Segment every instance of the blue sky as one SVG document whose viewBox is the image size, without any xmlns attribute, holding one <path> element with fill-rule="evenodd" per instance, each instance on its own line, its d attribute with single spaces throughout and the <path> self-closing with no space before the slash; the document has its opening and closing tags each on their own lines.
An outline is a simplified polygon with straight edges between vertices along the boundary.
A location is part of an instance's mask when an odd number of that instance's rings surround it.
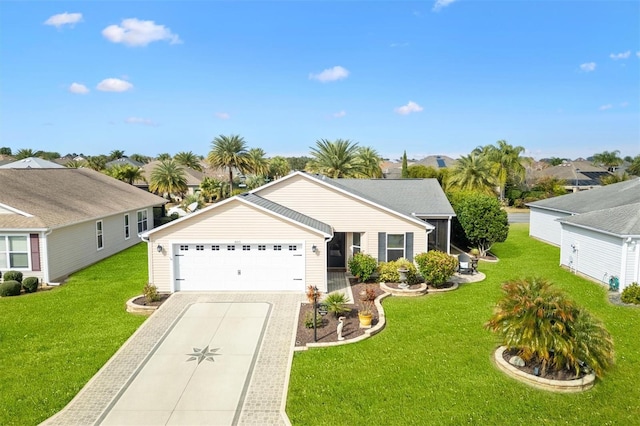
<svg viewBox="0 0 640 426">
<path fill-rule="evenodd" d="M 250 147 L 261 147 L 270 155 L 307 155 L 317 139 L 346 138 L 374 148 L 384 157 L 399 158 L 405 149 L 409 157 L 420 158 L 430 154 L 465 155 L 477 146 L 503 140 L 525 147 L 534 158 L 587 156 L 605 150 L 620 150 L 623 156 L 640 154 L 640 1 L 520 1 L 434 0 L 421 2 L 361 1 L 198 1 L 0 2 L 0 146 L 95 155 L 116 149 L 153 156 L 163 152 L 192 151 L 206 156 L 216 135 L 240 134 Z"/>
</svg>

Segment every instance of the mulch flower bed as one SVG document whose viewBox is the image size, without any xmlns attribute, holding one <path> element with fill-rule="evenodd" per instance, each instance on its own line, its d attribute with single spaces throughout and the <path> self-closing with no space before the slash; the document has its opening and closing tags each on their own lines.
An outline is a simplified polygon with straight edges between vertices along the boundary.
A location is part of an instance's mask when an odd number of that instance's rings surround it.
<svg viewBox="0 0 640 426">
<path fill-rule="evenodd" d="M 158 307 L 168 299 L 171 295 L 171 294 L 164 293 L 160 293 L 159 296 L 160 297 L 158 301 L 150 302 L 152 303 L 147 303 L 147 302 L 144 296 L 139 297 L 133 300 L 133 303 L 137 305 L 144 306 L 158 306 Z"/>
<path fill-rule="evenodd" d="M 541 361 L 535 359 L 528 362 L 523 367 L 515 366 L 514 367 L 522 371 L 531 375 L 534 375 L 534 368 L 538 368 L 540 372 L 539 377 L 554 380 L 570 380 L 579 379 L 589 374 L 581 370 L 577 376 L 573 370 L 555 370 L 552 366 L 548 366 L 546 374 L 541 374 L 542 370 L 542 365 Z M 514 349 L 509 350 L 504 350 L 502 357 L 508 362 L 514 356 L 518 355 L 518 351 Z"/>
<path fill-rule="evenodd" d="M 342 334 L 345 340 L 352 339 L 364 334 L 365 329 L 361 329 L 359 325 L 358 310 L 362 308 L 363 304 L 360 300 L 360 294 L 368 285 L 376 291 L 376 297 L 384 293 L 379 287 L 377 283 L 370 284 L 356 283 L 352 283 L 351 288 L 355 304 L 345 305 L 352 310 L 341 315 L 346 317 Z M 304 322 L 305 317 L 307 312 L 313 313 L 312 305 L 309 303 L 303 303 L 300 308 L 298 325 L 296 337 L 296 346 L 304 346 L 308 343 L 314 342 L 314 332 L 313 328 L 306 328 Z M 322 318 L 322 326 L 317 327 L 317 342 L 323 343 L 332 342 L 338 342 L 336 329 L 339 323 L 338 319 L 331 313 L 329 313 Z M 378 313 L 374 304 L 371 309 L 373 314 L 372 327 L 378 323 Z"/>
</svg>

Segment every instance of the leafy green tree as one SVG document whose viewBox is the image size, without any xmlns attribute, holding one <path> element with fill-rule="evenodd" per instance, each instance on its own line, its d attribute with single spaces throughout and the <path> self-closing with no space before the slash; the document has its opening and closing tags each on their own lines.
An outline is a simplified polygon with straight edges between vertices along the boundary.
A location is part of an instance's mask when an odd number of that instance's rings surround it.
<svg viewBox="0 0 640 426">
<path fill-rule="evenodd" d="M 0 147 L 0 155 L 5 155 L 10 156 L 12 155 L 12 151 L 10 147 Z"/>
<path fill-rule="evenodd" d="M 108 161 L 110 161 L 122 158 L 124 157 L 124 152 L 126 151 L 120 150 L 112 150 L 109 155 L 108 157 Z"/>
<path fill-rule="evenodd" d="M 407 159 L 406 150 L 405 150 L 402 157 L 402 164 L 401 177 L 404 178 L 408 178 L 409 176 Z"/>
<path fill-rule="evenodd" d="M 101 171 L 105 169 L 107 160 L 107 157 L 103 155 L 99 155 L 95 156 L 91 156 L 87 158 L 86 162 L 86 166 L 91 169 L 97 171 Z"/>
<path fill-rule="evenodd" d="M 137 154 L 137 153 L 129 156 L 129 159 L 136 161 L 140 163 L 145 164 L 149 163 L 151 161 L 150 157 L 141 154 Z"/>
<path fill-rule="evenodd" d="M 247 177 L 245 181 L 245 182 L 247 190 L 251 190 L 259 187 L 265 184 L 265 177 L 262 175 L 257 175 L 253 174 L 248 176 Z"/>
<path fill-rule="evenodd" d="M 459 159 L 456 165 L 450 173 L 446 182 L 447 189 L 466 191 L 473 191 L 485 194 L 494 194 L 494 189 L 498 183 L 492 171 L 492 166 L 486 156 L 474 152 Z"/>
<path fill-rule="evenodd" d="M 287 175 L 290 171 L 290 167 L 289 163 L 285 157 L 277 156 L 269 159 L 269 172 L 268 174 L 270 178 L 277 179 Z"/>
<path fill-rule="evenodd" d="M 24 158 L 38 157 L 41 151 L 35 151 L 29 148 L 24 148 L 26 149 L 19 149 L 14 156 L 16 160 L 26 159 Z"/>
<path fill-rule="evenodd" d="M 453 197 L 452 205 L 456 214 L 456 221 L 459 223 L 469 243 L 480 251 L 480 256 L 483 258 L 495 242 L 504 242 L 508 235 L 509 227 L 507 213 L 501 208 L 500 203 L 494 196 L 478 193 L 461 193 Z"/>
<path fill-rule="evenodd" d="M 551 166 L 556 166 L 561 164 L 565 161 L 567 161 L 567 159 L 556 157 L 553 157 L 549 158 L 540 160 L 543 161 L 547 163 Z"/>
<path fill-rule="evenodd" d="M 382 170 L 380 166 L 381 161 L 382 161 L 380 156 L 376 150 L 370 147 L 359 147 L 357 154 L 357 159 L 360 164 L 360 172 L 362 177 L 369 178 L 382 178 Z"/>
<path fill-rule="evenodd" d="M 338 178 L 357 177 L 361 172 L 361 164 L 358 158 L 358 144 L 349 140 L 338 139 L 334 141 L 324 139 L 316 141 L 316 147 L 311 149 L 312 160 L 308 163 L 307 167 L 309 171 L 322 174 L 332 178 Z"/>
<path fill-rule="evenodd" d="M 567 190 L 564 188 L 564 184 L 563 180 L 550 176 L 546 176 L 538 179 L 535 184 L 532 188 L 532 191 L 543 192 L 547 198 L 566 194 Z"/>
<path fill-rule="evenodd" d="M 625 172 L 621 174 L 612 174 L 600 177 L 600 181 L 601 185 L 605 186 L 608 185 L 625 181 L 630 179 L 630 177 L 628 173 Z"/>
<path fill-rule="evenodd" d="M 620 150 L 615 150 L 613 151 L 604 151 L 601 153 L 597 153 L 593 155 L 593 164 L 609 169 L 611 169 L 619 165 L 623 162 L 619 155 L 620 155 Z"/>
<path fill-rule="evenodd" d="M 156 156 L 156 160 L 160 161 L 164 161 L 169 160 L 172 158 L 170 154 L 168 153 L 161 153 Z"/>
<path fill-rule="evenodd" d="M 549 281 L 539 278 L 528 278 L 509 281 L 502 285 L 503 297 L 498 303 L 492 316 L 485 327 L 497 334 L 508 349 L 516 350 L 521 358 L 526 361 L 533 360 L 542 363 L 542 375 L 551 366 L 557 370 L 569 370 L 578 375 L 585 363 L 598 377 L 602 377 L 605 370 L 614 364 L 614 348 L 612 338 L 602 323 L 583 309 L 579 307 L 563 293 L 553 287 Z"/>
<path fill-rule="evenodd" d="M 246 165 L 247 171 L 255 175 L 262 176 L 267 176 L 269 171 L 269 160 L 265 156 L 266 154 L 264 150 L 260 148 L 252 148 L 247 151 L 247 160 Z"/>
<path fill-rule="evenodd" d="M 137 181 L 146 181 L 143 173 L 141 169 L 132 165 L 128 164 L 118 164 L 104 170 L 104 173 L 116 179 L 127 183 L 132 185 Z"/>
<path fill-rule="evenodd" d="M 307 166 L 307 164 L 313 159 L 311 158 L 306 156 L 303 156 L 299 157 L 287 157 L 287 160 L 289 164 L 290 170 L 299 171 L 306 170 Z"/>
<path fill-rule="evenodd" d="M 202 171 L 202 169 L 199 157 L 191 151 L 187 152 L 179 152 L 174 156 L 174 160 L 179 164 L 183 166 L 188 167 L 194 170 Z"/>
<path fill-rule="evenodd" d="M 640 155 L 638 155 L 632 159 L 631 164 L 627 169 L 627 172 L 632 175 L 636 176 L 640 176 Z"/>
<path fill-rule="evenodd" d="M 526 171 L 525 164 L 530 161 L 520 156 L 526 149 L 521 146 L 512 146 L 504 140 L 499 140 L 496 145 L 488 145 L 484 147 L 476 148 L 475 152 L 481 155 L 485 155 L 490 162 L 493 174 L 496 176 L 499 187 L 499 195 L 501 200 L 504 200 L 505 190 L 507 183 L 511 182 L 516 184 L 524 181 Z"/>
<path fill-rule="evenodd" d="M 51 161 L 56 159 L 61 158 L 61 156 L 59 152 L 49 151 L 41 151 L 38 156 L 43 159 Z"/>
<path fill-rule="evenodd" d="M 167 194 L 170 199 L 172 193 L 182 196 L 188 189 L 187 184 L 186 174 L 183 168 L 177 163 L 171 159 L 169 160 L 162 161 L 151 171 L 149 186 L 150 191 L 159 194 Z"/>
<path fill-rule="evenodd" d="M 425 166 L 421 164 L 415 164 L 408 167 L 407 172 L 407 177 L 412 178 L 438 178 L 439 174 L 438 170 L 430 166 Z"/>
<path fill-rule="evenodd" d="M 234 168 L 243 173 L 246 171 L 248 158 L 247 155 L 247 147 L 243 138 L 237 135 L 229 135 L 231 136 L 220 135 L 213 140 L 212 145 L 212 149 L 208 156 L 208 162 L 214 167 L 228 168 L 229 177 L 229 194 L 233 193 L 233 170 Z"/>
</svg>

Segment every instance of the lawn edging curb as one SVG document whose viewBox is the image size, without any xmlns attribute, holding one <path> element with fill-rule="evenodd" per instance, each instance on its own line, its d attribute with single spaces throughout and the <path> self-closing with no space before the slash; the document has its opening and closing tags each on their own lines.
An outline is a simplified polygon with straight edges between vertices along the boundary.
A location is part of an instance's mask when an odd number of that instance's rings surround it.
<svg viewBox="0 0 640 426">
<path fill-rule="evenodd" d="M 381 289 L 387 293 L 394 296 L 405 297 L 416 297 L 421 296 L 427 294 L 427 285 L 424 283 L 420 284 L 420 287 L 415 289 L 398 289 L 387 286 L 383 281 L 379 283 Z"/>
<path fill-rule="evenodd" d="M 564 393 L 575 393 L 585 391 L 591 389 L 595 383 L 595 374 L 592 373 L 580 379 L 568 380 L 557 380 L 547 379 L 535 376 L 522 371 L 508 363 L 503 357 L 506 346 L 499 346 L 494 353 L 494 359 L 498 368 L 507 375 L 521 382 L 542 390 Z"/>
<path fill-rule="evenodd" d="M 333 342 L 314 342 L 308 343 L 304 346 L 298 346 L 294 347 L 294 352 L 298 352 L 305 351 L 311 348 L 319 348 L 344 345 L 359 342 L 368 338 L 378 333 L 385 327 L 386 321 L 384 310 L 381 303 L 383 299 L 391 295 L 390 293 L 383 293 L 374 300 L 374 303 L 378 312 L 378 323 L 369 329 L 365 329 L 364 334 L 354 338 L 346 340 Z"/>
</svg>

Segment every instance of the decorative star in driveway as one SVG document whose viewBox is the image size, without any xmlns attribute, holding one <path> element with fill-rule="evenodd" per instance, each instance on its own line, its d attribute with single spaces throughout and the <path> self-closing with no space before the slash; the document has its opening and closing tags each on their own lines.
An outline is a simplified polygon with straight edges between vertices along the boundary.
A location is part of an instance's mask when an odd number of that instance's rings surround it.
<svg viewBox="0 0 640 426">
<path fill-rule="evenodd" d="M 193 347 L 193 353 L 185 354 L 191 357 L 187 361 L 197 360 L 197 363 L 200 364 L 204 360 L 214 362 L 214 357 L 222 354 L 215 353 L 221 349 L 217 348 L 209 350 L 209 346 L 204 347 L 206 348 L 201 349 Z"/>
</svg>

